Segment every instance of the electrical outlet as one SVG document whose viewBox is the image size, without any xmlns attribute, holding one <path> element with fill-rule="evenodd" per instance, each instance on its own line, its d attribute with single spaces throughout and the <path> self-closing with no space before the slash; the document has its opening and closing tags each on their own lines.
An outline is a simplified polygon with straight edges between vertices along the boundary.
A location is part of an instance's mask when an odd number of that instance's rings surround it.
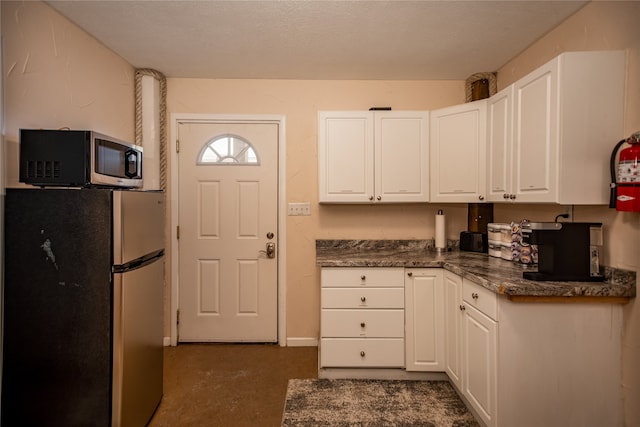
<svg viewBox="0 0 640 427">
<path fill-rule="evenodd" d="M 288 203 L 288 216 L 310 216 L 310 202 L 302 202 L 300 203 Z"/>
<path fill-rule="evenodd" d="M 573 212 L 574 208 L 573 205 L 567 205 L 569 206 L 564 206 L 562 207 L 563 211 L 562 211 L 564 215 L 568 215 L 569 216 L 565 218 L 564 217 L 562 221 L 567 222 L 573 222 L 574 220 L 574 216 Z"/>
</svg>

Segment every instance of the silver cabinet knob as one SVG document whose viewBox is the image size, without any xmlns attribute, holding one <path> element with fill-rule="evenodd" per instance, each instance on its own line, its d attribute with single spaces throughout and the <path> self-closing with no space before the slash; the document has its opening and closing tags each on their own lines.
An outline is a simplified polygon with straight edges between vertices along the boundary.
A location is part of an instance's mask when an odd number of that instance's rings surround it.
<svg viewBox="0 0 640 427">
<path fill-rule="evenodd" d="M 361 322 L 360 324 L 361 328 L 365 328 L 366 327 L 366 323 L 365 322 Z"/>
<path fill-rule="evenodd" d="M 480 195 L 479 194 L 478 198 L 481 202 L 482 201 L 484 200 L 484 196 Z"/>
<path fill-rule="evenodd" d="M 409 272 L 407 273 L 409 277 L 412 277 L 413 273 L 411 272 Z"/>
<path fill-rule="evenodd" d="M 512 194 L 508 197 L 512 200 L 515 200 L 516 199 L 516 195 L 515 194 Z"/>
<path fill-rule="evenodd" d="M 360 298 L 361 302 L 364 302 L 362 303 L 366 302 L 366 298 L 367 297 L 363 296 Z"/>
<path fill-rule="evenodd" d="M 477 300 L 479 295 L 476 293 L 472 293 L 472 298 Z"/>
<path fill-rule="evenodd" d="M 361 351 L 360 354 L 361 357 L 365 357 L 365 352 L 363 351 Z"/>
<path fill-rule="evenodd" d="M 375 200 L 374 199 L 374 196 L 370 196 L 369 199 L 371 201 Z"/>
<path fill-rule="evenodd" d="M 464 305 L 460 305 L 459 307 L 461 311 L 467 310 L 466 309 L 466 307 Z"/>
<path fill-rule="evenodd" d="M 380 201 L 381 200 L 381 196 L 377 196 L 377 200 Z"/>
<path fill-rule="evenodd" d="M 361 277 L 361 281 L 362 279 L 363 281 L 367 278 L 366 277 L 365 275 L 361 275 L 360 279 Z"/>
<path fill-rule="evenodd" d="M 503 195 L 504 200 L 505 199 L 509 199 L 509 194 L 505 193 Z"/>
</svg>

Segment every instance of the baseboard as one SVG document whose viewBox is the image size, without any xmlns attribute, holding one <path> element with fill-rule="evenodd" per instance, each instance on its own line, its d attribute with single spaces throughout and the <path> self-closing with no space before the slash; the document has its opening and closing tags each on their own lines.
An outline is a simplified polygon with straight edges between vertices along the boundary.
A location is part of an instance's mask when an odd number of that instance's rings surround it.
<svg viewBox="0 0 640 427">
<path fill-rule="evenodd" d="M 295 347 L 318 347 L 318 338 L 286 338 L 286 346 Z M 171 346 L 171 337 L 163 337 L 163 346 Z"/>
<path fill-rule="evenodd" d="M 286 340 L 286 345 L 290 347 L 318 347 L 318 338 L 292 337 L 294 338 L 288 337 Z"/>
<path fill-rule="evenodd" d="M 403 369 L 366 368 L 320 368 L 318 374 L 318 378 L 329 379 L 366 379 L 389 380 L 418 380 L 441 381 L 449 381 L 448 376 L 443 372 L 421 372 L 413 371 L 409 372 Z"/>
</svg>

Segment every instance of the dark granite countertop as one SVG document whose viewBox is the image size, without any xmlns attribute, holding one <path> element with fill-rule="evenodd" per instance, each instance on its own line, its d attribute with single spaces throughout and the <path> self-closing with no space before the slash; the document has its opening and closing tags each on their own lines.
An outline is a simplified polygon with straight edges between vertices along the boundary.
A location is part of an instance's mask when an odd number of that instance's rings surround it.
<svg viewBox="0 0 640 427">
<path fill-rule="evenodd" d="M 457 250 L 440 254 L 430 247 L 431 241 L 425 240 L 316 240 L 316 261 L 320 267 L 392 267 L 415 268 L 443 268 L 457 274 L 498 294 L 506 295 L 511 298 L 526 297 L 600 297 L 631 298 L 636 296 L 636 272 L 604 267 L 605 282 L 578 282 L 534 281 L 523 279 L 522 274 L 528 268 L 517 263 L 489 256 L 483 253 L 466 252 Z"/>
</svg>

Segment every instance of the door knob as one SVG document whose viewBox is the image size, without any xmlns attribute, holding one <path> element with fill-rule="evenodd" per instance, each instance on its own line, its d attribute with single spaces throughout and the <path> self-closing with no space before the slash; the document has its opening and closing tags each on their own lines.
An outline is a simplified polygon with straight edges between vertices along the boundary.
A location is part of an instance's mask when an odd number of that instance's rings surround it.
<svg viewBox="0 0 640 427">
<path fill-rule="evenodd" d="M 258 252 L 262 253 L 266 254 L 267 258 L 275 258 L 275 243 L 273 242 L 269 242 L 267 243 L 266 244 L 266 250 L 262 250 Z"/>
</svg>

